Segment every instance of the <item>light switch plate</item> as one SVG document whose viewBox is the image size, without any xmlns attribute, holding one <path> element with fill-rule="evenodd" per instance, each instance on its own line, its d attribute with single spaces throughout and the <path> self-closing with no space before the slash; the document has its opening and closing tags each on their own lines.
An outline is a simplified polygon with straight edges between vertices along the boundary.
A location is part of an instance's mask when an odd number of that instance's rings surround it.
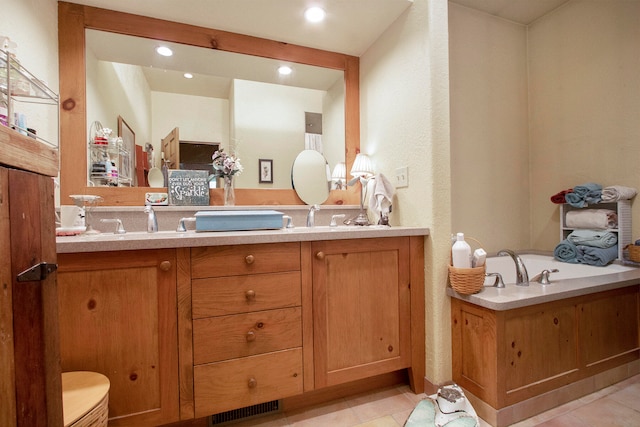
<svg viewBox="0 0 640 427">
<path fill-rule="evenodd" d="M 395 172 L 396 179 L 395 180 L 395 187 L 398 188 L 403 187 L 407 187 L 408 185 L 408 167 L 400 167 L 402 168 L 397 168 Z"/>
</svg>

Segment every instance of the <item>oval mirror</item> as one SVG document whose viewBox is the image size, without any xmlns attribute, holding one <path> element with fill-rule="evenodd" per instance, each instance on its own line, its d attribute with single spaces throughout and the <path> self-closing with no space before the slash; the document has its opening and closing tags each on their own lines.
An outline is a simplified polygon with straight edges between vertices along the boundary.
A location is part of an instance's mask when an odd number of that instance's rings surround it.
<svg viewBox="0 0 640 427">
<path fill-rule="evenodd" d="M 322 154 L 315 150 L 302 150 L 295 159 L 292 168 L 292 185 L 298 196 L 308 205 L 321 204 L 325 202 L 329 195 L 331 180 L 327 161 Z"/>
</svg>

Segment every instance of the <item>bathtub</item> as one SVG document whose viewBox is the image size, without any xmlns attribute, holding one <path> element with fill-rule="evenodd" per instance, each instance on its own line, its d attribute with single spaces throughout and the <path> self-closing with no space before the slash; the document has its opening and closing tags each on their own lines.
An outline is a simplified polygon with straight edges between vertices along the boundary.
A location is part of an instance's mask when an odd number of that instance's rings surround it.
<svg viewBox="0 0 640 427">
<path fill-rule="evenodd" d="M 558 261 L 551 256 L 531 254 L 521 254 L 520 256 L 526 266 L 528 274 L 530 280 L 547 268 L 549 270 L 558 269 L 559 271 L 549 275 L 550 281 L 553 283 L 561 280 L 574 279 L 612 274 L 627 271 L 635 270 L 635 267 L 628 266 L 617 264 L 611 264 L 605 267 L 593 266 L 582 264 L 572 264 Z M 501 273 L 505 285 L 515 284 L 516 280 L 516 273 L 515 264 L 510 256 L 497 256 L 487 258 L 486 265 L 486 273 Z M 492 285 L 495 279 L 494 277 L 488 277 L 485 281 L 485 285 Z"/>
<path fill-rule="evenodd" d="M 486 273 L 500 273 L 506 286 L 502 289 L 491 286 L 495 280 L 494 276 L 485 279 L 485 286 L 480 292 L 470 295 L 460 295 L 449 286 L 446 293 L 452 297 L 470 302 L 479 306 L 498 311 L 507 310 L 583 295 L 629 286 L 638 286 L 640 282 L 640 269 L 630 265 L 613 264 L 603 267 L 564 263 L 556 260 L 550 255 L 528 254 L 519 254 L 527 269 L 530 281 L 528 286 L 515 286 L 515 264 L 510 256 L 497 256 L 486 258 Z M 544 285 L 531 280 L 544 269 L 558 269 L 558 272 L 549 274 L 550 284 Z"/>
</svg>

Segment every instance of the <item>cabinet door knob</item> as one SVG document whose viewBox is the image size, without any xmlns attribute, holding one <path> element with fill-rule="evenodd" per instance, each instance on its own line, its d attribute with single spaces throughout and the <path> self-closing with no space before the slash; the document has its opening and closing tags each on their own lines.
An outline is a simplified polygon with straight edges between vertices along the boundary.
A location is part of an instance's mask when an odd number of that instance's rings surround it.
<svg viewBox="0 0 640 427">
<path fill-rule="evenodd" d="M 248 331 L 246 335 L 246 340 L 247 342 L 251 342 L 255 341 L 256 337 L 256 335 L 254 331 Z"/>
<path fill-rule="evenodd" d="M 160 269 L 165 272 L 170 270 L 172 265 L 170 261 L 162 261 L 159 266 Z"/>
<path fill-rule="evenodd" d="M 257 380 L 254 378 L 250 378 L 248 381 L 248 386 L 249 388 L 253 388 L 257 387 Z"/>
<path fill-rule="evenodd" d="M 322 260 L 326 257 L 325 256 L 324 252 L 320 251 L 318 252 L 317 252 L 315 256 L 316 256 L 317 259 Z"/>
<path fill-rule="evenodd" d="M 247 290 L 245 294 L 246 299 L 249 301 L 255 300 L 255 298 L 256 294 L 254 290 Z"/>
<path fill-rule="evenodd" d="M 249 255 L 245 257 L 245 262 L 248 264 L 253 264 L 255 260 L 255 257 L 253 255 Z"/>
</svg>

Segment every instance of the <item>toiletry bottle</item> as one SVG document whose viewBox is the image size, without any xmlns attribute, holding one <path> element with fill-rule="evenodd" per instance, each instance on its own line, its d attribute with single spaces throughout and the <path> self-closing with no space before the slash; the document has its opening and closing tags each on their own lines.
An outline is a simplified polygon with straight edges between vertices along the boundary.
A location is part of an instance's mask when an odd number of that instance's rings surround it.
<svg viewBox="0 0 640 427">
<path fill-rule="evenodd" d="M 452 253 L 452 259 L 453 267 L 458 268 L 471 268 L 471 249 L 468 243 L 464 239 L 464 233 L 457 233 L 457 238 L 451 249 Z"/>
</svg>

